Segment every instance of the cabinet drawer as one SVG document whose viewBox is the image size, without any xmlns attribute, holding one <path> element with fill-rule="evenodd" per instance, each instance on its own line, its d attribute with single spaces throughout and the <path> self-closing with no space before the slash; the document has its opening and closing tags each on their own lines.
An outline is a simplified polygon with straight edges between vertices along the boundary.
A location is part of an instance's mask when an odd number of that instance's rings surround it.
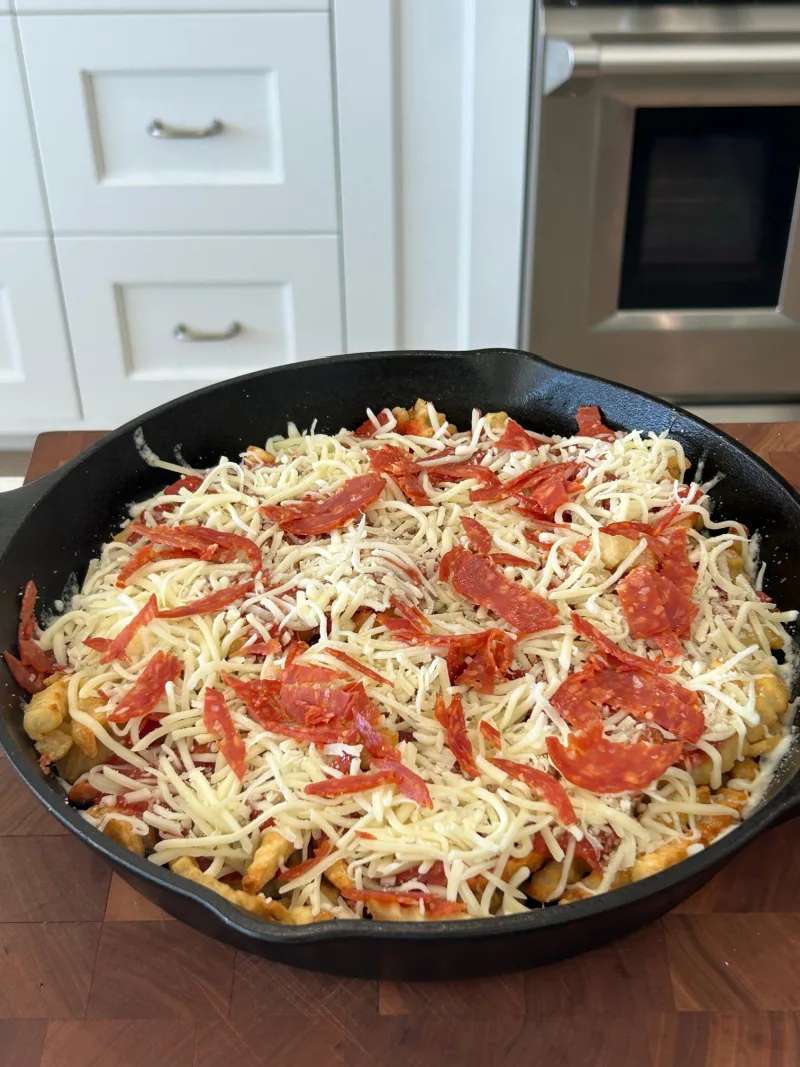
<svg viewBox="0 0 800 1067">
<path fill-rule="evenodd" d="M 335 232 L 338 227 L 333 146 L 332 103 L 328 14 L 320 13 L 168 16 L 33 16 L 19 20 L 51 212 L 56 232 Z"/>
<path fill-rule="evenodd" d="M 75 424 L 81 416 L 61 305 L 52 247 L 49 239 L 37 237 L 0 239 L 0 429 L 4 433 L 24 434 Z"/>
<path fill-rule="evenodd" d="M 35 152 L 23 88 L 23 80 L 11 18 L 0 16 L 0 161 L 0 232 L 14 233 L 31 232 L 44 233 L 47 229 L 43 208 L 39 176 L 35 160 Z"/>
<path fill-rule="evenodd" d="M 334 354 L 342 349 L 337 236 L 303 237 L 58 238 L 57 246 L 75 360 L 86 420 L 97 425 L 116 425 L 170 399 L 214 381 L 282 363 Z"/>
</svg>

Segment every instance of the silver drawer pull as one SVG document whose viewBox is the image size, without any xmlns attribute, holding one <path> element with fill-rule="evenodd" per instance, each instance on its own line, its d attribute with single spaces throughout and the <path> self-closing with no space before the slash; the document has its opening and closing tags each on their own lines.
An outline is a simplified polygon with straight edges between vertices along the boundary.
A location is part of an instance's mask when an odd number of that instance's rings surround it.
<svg viewBox="0 0 800 1067">
<path fill-rule="evenodd" d="M 240 322 L 234 321 L 222 332 L 208 332 L 195 330 L 183 323 L 178 323 L 173 330 L 173 338 L 182 342 L 205 342 L 226 341 L 234 338 L 240 334 L 243 328 Z"/>
<path fill-rule="evenodd" d="M 216 136 L 222 133 L 224 128 L 223 123 L 215 118 L 206 128 L 190 128 L 175 126 L 155 119 L 147 126 L 147 132 L 151 137 L 159 139 L 201 139 Z"/>
</svg>

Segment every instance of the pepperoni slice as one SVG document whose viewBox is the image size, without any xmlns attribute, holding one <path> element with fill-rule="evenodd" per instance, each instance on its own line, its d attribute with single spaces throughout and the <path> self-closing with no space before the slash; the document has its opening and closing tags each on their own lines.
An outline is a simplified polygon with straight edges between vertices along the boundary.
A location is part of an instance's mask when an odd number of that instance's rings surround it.
<svg viewBox="0 0 800 1067">
<path fill-rule="evenodd" d="M 617 585 L 617 590 L 632 636 L 644 638 L 652 637 L 671 629 L 670 621 L 661 598 L 658 577 L 650 568 L 639 566 L 630 571 Z"/>
<path fill-rule="evenodd" d="M 385 770 L 376 772 L 343 776 L 342 778 L 328 779 L 307 784 L 303 790 L 309 795 L 320 796 L 330 799 L 349 794 L 367 791 L 383 785 L 398 785 L 397 776 L 394 771 Z"/>
<path fill-rule="evenodd" d="M 204 478 L 196 475 L 188 475 L 180 478 L 162 491 L 163 495 L 174 496 L 179 496 L 182 489 L 186 489 L 190 494 L 196 492 L 202 485 Z M 171 512 L 176 505 L 170 504 L 156 505 L 152 510 L 153 517 L 159 517 L 164 514 Z"/>
<path fill-rule="evenodd" d="M 505 759 L 493 758 L 489 761 L 510 776 L 526 784 L 534 794 L 555 808 L 559 821 L 566 826 L 576 824 L 577 818 L 572 803 L 563 786 L 552 776 L 534 767 Z"/>
<path fill-rule="evenodd" d="M 576 420 L 578 424 L 578 436 L 593 437 L 609 441 L 615 440 L 615 435 L 602 421 L 599 408 L 595 405 L 578 407 L 576 414 Z"/>
<path fill-rule="evenodd" d="M 201 527 L 184 524 L 170 526 L 162 524 L 150 527 L 140 522 L 131 522 L 130 527 L 131 533 L 153 543 L 197 553 L 198 557 L 207 560 L 215 559 L 219 552 L 219 543 L 202 538 L 196 534 Z"/>
<path fill-rule="evenodd" d="M 492 534 L 488 531 L 484 525 L 474 518 L 463 516 L 461 521 L 469 542 L 471 548 L 479 554 L 486 554 L 490 552 L 492 546 L 493 540 Z"/>
<path fill-rule="evenodd" d="M 654 520 L 651 525 L 651 529 L 654 534 L 659 535 L 663 534 L 678 516 L 681 510 L 681 504 L 677 503 L 663 510 Z"/>
<path fill-rule="evenodd" d="M 496 748 L 500 748 L 502 744 L 502 734 L 498 728 L 487 720 L 481 720 L 479 724 L 480 731 L 486 742 Z"/>
<path fill-rule="evenodd" d="M 235 559 L 236 553 L 242 553 L 250 562 L 252 571 L 254 575 L 261 571 L 263 565 L 261 549 L 251 538 L 241 535 L 200 526 L 191 526 L 186 528 L 191 531 L 193 536 L 202 543 L 220 546 L 218 554 L 222 560 L 229 559 Z"/>
<path fill-rule="evenodd" d="M 705 721 L 698 695 L 663 677 L 631 670 L 595 670 L 587 669 L 569 675 L 552 697 L 551 702 L 567 721 L 580 728 L 602 721 L 602 708 L 607 707 L 614 711 L 624 711 L 640 721 L 655 723 L 688 742 L 695 743 L 705 731 Z"/>
<path fill-rule="evenodd" d="M 445 705 L 442 695 L 437 695 L 434 715 L 439 723 L 444 727 L 447 737 L 447 742 L 457 761 L 463 773 L 468 777 L 479 778 L 480 773 L 475 761 L 474 752 L 467 731 L 463 707 L 460 695 L 455 694 L 449 705 Z"/>
<path fill-rule="evenodd" d="M 229 655 L 236 656 L 266 656 L 279 654 L 282 650 L 282 646 L 279 640 L 272 638 L 266 641 L 257 641 L 250 645 L 244 646 L 234 653 L 229 653 Z"/>
<path fill-rule="evenodd" d="M 539 512 L 546 516 L 552 516 L 559 507 L 569 502 L 570 498 L 570 491 L 564 479 L 556 477 L 534 488 L 529 498 L 522 497 L 521 502 L 525 503 L 529 499 L 533 501 Z"/>
<path fill-rule="evenodd" d="M 438 466 L 425 468 L 432 484 L 436 485 L 446 482 L 454 482 L 471 479 L 478 480 L 486 486 L 497 487 L 501 485 L 499 478 L 491 469 L 476 463 L 468 463 L 442 464 Z"/>
<path fill-rule="evenodd" d="M 44 689 L 44 677 L 36 671 L 24 665 L 19 659 L 9 652 L 3 652 L 2 655 L 11 674 L 19 686 L 29 693 L 34 694 Z"/>
<path fill-rule="evenodd" d="M 384 480 L 377 474 L 368 474 L 348 479 L 341 488 L 327 498 L 315 501 L 305 501 L 291 508 L 287 517 L 282 506 L 260 508 L 261 512 L 280 525 L 282 529 L 296 536 L 310 536 L 324 534 L 346 525 L 379 497 L 385 486 Z M 302 513 L 298 514 L 297 508 L 302 508 Z"/>
<path fill-rule="evenodd" d="M 539 564 L 535 561 L 509 553 L 491 553 L 488 558 L 493 563 L 498 566 L 510 566 L 522 568 L 527 568 L 538 569 Z"/>
<path fill-rule="evenodd" d="M 369 418 L 354 431 L 354 436 L 363 439 L 368 439 L 374 437 L 378 432 L 378 428 L 372 420 Z M 385 408 L 376 417 L 381 428 L 390 422 L 390 414 Z"/>
<path fill-rule="evenodd" d="M 345 652 L 340 650 L 327 648 L 325 650 L 326 654 L 337 659 L 359 674 L 363 675 L 379 683 L 388 685 L 392 685 L 391 681 L 370 668 L 362 664 Z"/>
<path fill-rule="evenodd" d="M 357 740 L 356 732 L 352 727 L 344 725 L 328 726 L 304 726 L 261 718 L 253 712 L 253 717 L 269 732 L 304 743 L 312 743 L 320 748 L 327 744 L 339 743 L 348 744 L 354 744 Z"/>
<path fill-rule="evenodd" d="M 515 420 L 508 418 L 503 435 L 497 442 L 497 447 L 513 451 L 531 451 L 536 449 L 543 443 L 551 444 L 551 439 L 540 435 L 528 432 Z"/>
<path fill-rule="evenodd" d="M 379 771 L 389 771 L 395 775 L 398 788 L 401 793 L 421 806 L 432 809 L 433 803 L 427 786 L 423 779 L 399 760 L 391 759 L 374 759 L 371 765 Z"/>
<path fill-rule="evenodd" d="M 688 531 L 684 528 L 678 528 L 670 533 L 666 539 L 666 546 L 660 564 L 660 573 L 686 596 L 690 596 L 695 586 L 697 575 L 694 567 L 689 559 L 688 546 Z"/>
<path fill-rule="evenodd" d="M 36 630 L 36 621 L 34 612 L 37 595 L 37 587 L 33 581 L 29 581 L 26 585 L 21 604 L 18 632 L 19 659 L 24 666 L 31 669 L 38 674 L 47 675 L 54 673 L 57 667 L 54 657 L 40 648 L 34 639 L 34 634 Z"/>
<path fill-rule="evenodd" d="M 429 505 L 431 502 L 421 485 L 421 479 L 424 469 L 417 464 L 399 447 L 392 445 L 384 445 L 370 452 L 370 467 L 377 473 L 390 475 L 402 492 L 411 503 L 422 506 Z"/>
<path fill-rule="evenodd" d="M 223 694 L 218 690 L 208 687 L 205 693 L 203 719 L 207 731 L 218 737 L 218 748 L 239 780 L 243 780 L 247 772 L 246 749 L 244 742 L 237 732 Z"/>
<path fill-rule="evenodd" d="M 252 579 L 217 591 L 175 609 L 163 609 L 158 612 L 158 618 L 180 618 L 216 612 L 222 610 L 250 593 L 253 587 Z"/>
<path fill-rule="evenodd" d="M 593 642 L 598 648 L 618 662 L 632 668 L 660 674 L 673 673 L 677 668 L 654 661 L 623 650 L 613 641 L 587 620 L 573 612 L 571 618 L 574 629 L 580 635 Z"/>
<path fill-rule="evenodd" d="M 469 685 L 480 693 L 489 694 L 494 692 L 495 682 L 503 680 L 513 661 L 515 641 L 502 630 L 493 628 L 482 633 L 470 635 L 456 635 L 446 639 L 448 672 L 452 685 Z"/>
<path fill-rule="evenodd" d="M 395 612 L 399 615 L 415 630 L 422 633 L 430 630 L 432 624 L 419 609 L 400 598 L 393 595 L 390 598 L 390 603 Z"/>
<path fill-rule="evenodd" d="M 578 470 L 578 466 L 573 460 L 559 463 L 553 464 L 542 464 L 496 487 L 481 487 L 470 492 L 470 499 L 474 502 L 496 502 L 537 487 L 541 487 L 553 480 L 570 478 Z"/>
<path fill-rule="evenodd" d="M 305 875 L 317 865 L 323 859 L 330 855 L 333 849 L 332 841 L 326 837 L 311 856 L 304 861 L 278 874 L 275 880 L 281 882 L 292 880 Z"/>
<path fill-rule="evenodd" d="M 350 708 L 354 724 L 362 743 L 371 756 L 380 759 L 387 759 L 401 762 L 400 753 L 388 737 L 386 729 L 380 725 L 380 709 L 367 695 L 362 683 L 358 683 L 352 690 Z"/>
<path fill-rule="evenodd" d="M 128 646 L 140 629 L 149 624 L 158 614 L 157 598 L 153 593 L 145 605 L 123 629 L 116 637 L 112 639 L 105 650 L 101 653 L 100 662 L 105 664 L 118 660 L 123 662 L 128 660 L 127 651 Z"/>
<path fill-rule="evenodd" d="M 440 565 L 440 576 L 442 580 L 449 580 L 456 592 L 474 603 L 488 608 L 505 619 L 521 633 L 532 633 L 552 627 L 558 616 L 557 608 L 543 598 L 515 582 L 506 578 L 500 571 L 484 558 L 473 554 L 461 546 L 456 546 L 443 556 Z"/>
<path fill-rule="evenodd" d="M 275 719 L 280 720 L 286 718 L 280 704 L 280 694 L 281 684 L 279 680 L 264 679 L 249 681 L 242 680 L 230 674 L 222 672 L 221 677 L 222 682 L 230 687 L 245 705 L 250 713 L 263 725 L 265 721 Z"/>
<path fill-rule="evenodd" d="M 138 571 L 149 563 L 164 559 L 187 558 L 204 558 L 201 553 L 207 551 L 203 549 L 181 549 L 170 547 L 159 549 L 150 544 L 140 547 L 122 568 L 117 576 L 116 583 L 117 588 L 125 589 L 131 577 Z"/>
<path fill-rule="evenodd" d="M 462 913 L 465 909 L 465 904 L 458 902 L 450 902 L 437 895 L 420 891 L 399 891 L 348 888 L 341 890 L 341 896 L 348 900 L 366 902 L 368 906 L 370 901 L 385 903 L 395 903 L 407 906 L 418 906 L 421 902 L 426 912 L 430 913 L 432 917 L 442 917 L 446 915 Z"/>
<path fill-rule="evenodd" d="M 691 631 L 691 625 L 699 610 L 698 606 L 672 582 L 661 573 L 656 576 L 658 590 L 672 631 L 679 637 L 689 638 Z"/>
<path fill-rule="evenodd" d="M 659 537 L 654 535 L 651 526 L 647 523 L 628 521 L 612 523 L 602 527 L 602 532 L 612 536 L 623 536 L 638 543 L 644 537 L 650 550 L 659 561 L 664 555 L 664 543 Z"/>
<path fill-rule="evenodd" d="M 182 668 L 181 662 L 176 656 L 157 650 L 148 662 L 140 676 L 114 709 L 108 716 L 108 720 L 114 722 L 125 722 L 133 718 L 142 716 L 153 710 L 163 697 L 167 683 L 175 681 L 180 676 Z"/>
<path fill-rule="evenodd" d="M 602 722 L 597 722 L 571 734 L 566 746 L 556 737 L 547 737 L 546 742 L 550 759 L 562 775 L 576 786 L 598 794 L 615 794 L 641 791 L 653 784 L 680 756 L 683 745 L 680 741 L 657 744 L 648 744 L 643 742 L 615 743 L 604 736 Z"/>
</svg>

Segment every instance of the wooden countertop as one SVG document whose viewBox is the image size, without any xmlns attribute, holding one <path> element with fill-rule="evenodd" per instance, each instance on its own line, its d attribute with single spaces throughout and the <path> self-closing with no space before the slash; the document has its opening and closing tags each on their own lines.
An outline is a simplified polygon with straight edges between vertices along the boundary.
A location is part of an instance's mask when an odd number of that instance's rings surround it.
<svg viewBox="0 0 800 1067">
<path fill-rule="evenodd" d="M 291 969 L 224 946 L 175 921 L 134 892 L 45 812 L 0 758 L 0 1067 L 317 1067 L 421 1067 L 428 1064 L 487 1067 L 533 1062 L 550 1067 L 795 1067 L 800 1061 L 800 824 L 791 821 L 754 842 L 717 878 L 665 918 L 618 942 L 570 960 L 496 978 L 424 985 L 343 979 Z M 724 428 L 754 449 L 800 489 L 800 424 L 735 424 Z M 28 472 L 30 479 L 62 465 L 101 434 L 53 432 L 39 437 Z"/>
</svg>

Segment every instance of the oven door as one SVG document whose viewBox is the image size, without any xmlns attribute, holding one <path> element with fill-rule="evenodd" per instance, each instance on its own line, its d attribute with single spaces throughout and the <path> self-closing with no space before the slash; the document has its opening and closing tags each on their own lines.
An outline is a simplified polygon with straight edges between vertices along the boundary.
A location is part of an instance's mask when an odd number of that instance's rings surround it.
<svg viewBox="0 0 800 1067">
<path fill-rule="evenodd" d="M 800 268 L 795 221 L 800 160 L 800 8 L 752 8 L 547 9 L 539 114 L 534 116 L 537 134 L 529 347 L 547 358 L 675 399 L 711 401 L 800 397 Z"/>
</svg>

